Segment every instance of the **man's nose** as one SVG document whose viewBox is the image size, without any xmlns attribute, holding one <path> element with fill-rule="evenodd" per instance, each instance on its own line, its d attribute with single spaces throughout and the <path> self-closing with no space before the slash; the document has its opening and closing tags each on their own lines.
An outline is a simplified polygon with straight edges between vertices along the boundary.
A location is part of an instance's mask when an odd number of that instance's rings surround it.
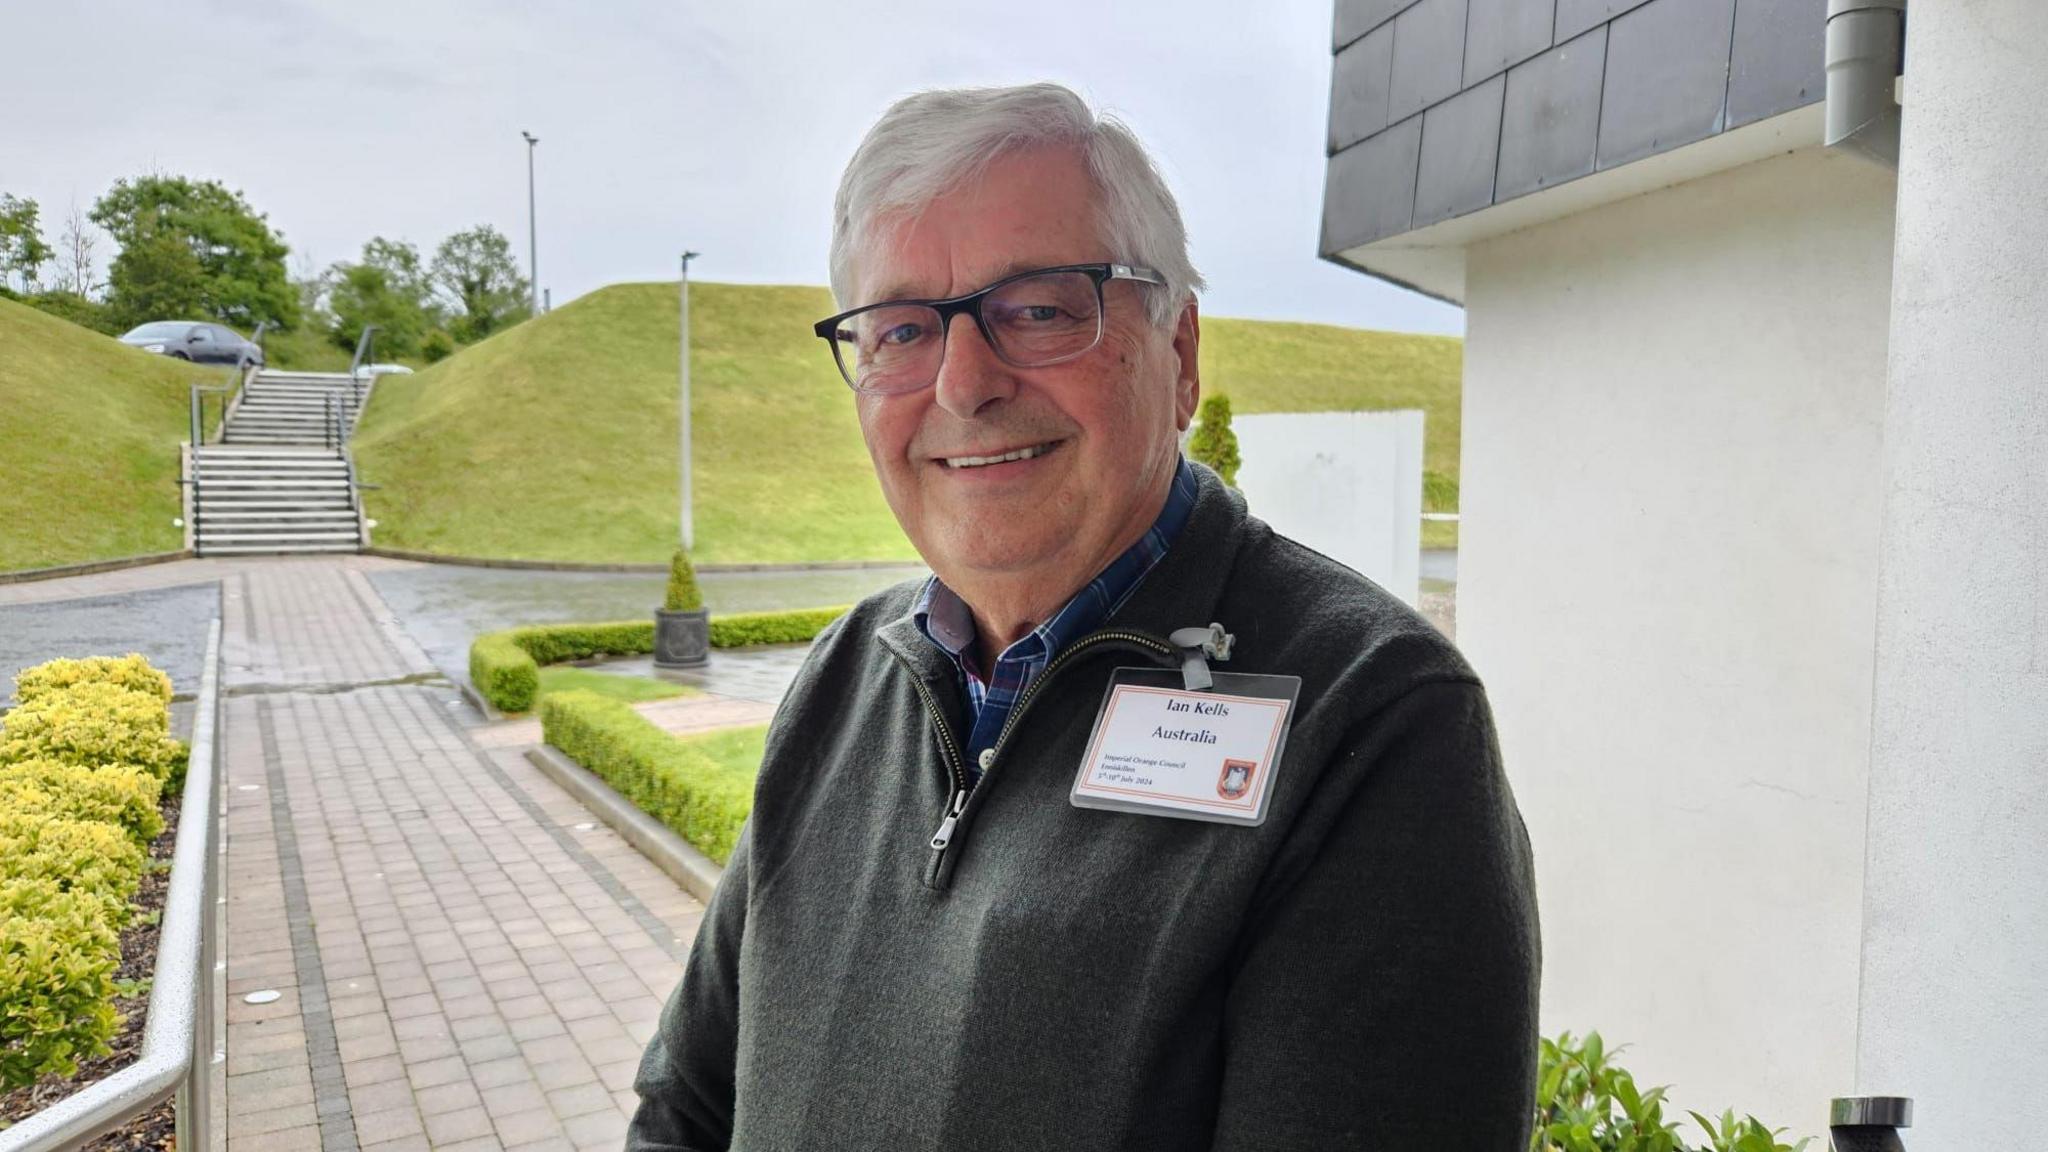
<svg viewBox="0 0 2048 1152">
<path fill-rule="evenodd" d="M 1016 392 L 1016 381 L 1009 366 L 998 357 L 972 316 L 964 313 L 951 318 L 942 358 L 934 384 L 936 402 L 951 414 L 963 419 L 971 418 L 990 403 L 1008 398 Z"/>
</svg>

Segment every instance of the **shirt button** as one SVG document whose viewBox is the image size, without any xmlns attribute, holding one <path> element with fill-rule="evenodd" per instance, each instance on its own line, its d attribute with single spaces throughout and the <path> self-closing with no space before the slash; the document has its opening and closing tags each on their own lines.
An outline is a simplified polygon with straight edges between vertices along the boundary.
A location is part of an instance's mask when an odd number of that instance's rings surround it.
<svg viewBox="0 0 2048 1152">
<path fill-rule="evenodd" d="M 995 757 L 995 751 L 992 747 L 984 750 L 980 753 L 978 760 L 978 765 L 981 771 L 986 772 L 991 766 Z"/>
</svg>

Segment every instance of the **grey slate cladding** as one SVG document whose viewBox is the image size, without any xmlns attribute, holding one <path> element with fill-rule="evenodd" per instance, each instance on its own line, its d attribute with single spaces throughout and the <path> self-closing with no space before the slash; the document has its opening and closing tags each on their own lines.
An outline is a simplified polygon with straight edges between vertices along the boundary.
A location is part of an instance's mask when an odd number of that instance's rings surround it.
<svg viewBox="0 0 2048 1152">
<path fill-rule="evenodd" d="M 1502 97 L 1506 76 L 1497 77 L 1427 110 L 1423 117 L 1419 163 L 1411 226 L 1417 228 L 1488 206 L 1492 200 L 1502 112 Z"/>
<path fill-rule="evenodd" d="M 1826 0 L 1335 0 L 1323 254 L 1327 256 L 1668 150 L 1819 101 L 1824 94 L 1823 39 Z M 1481 140 L 1489 116 L 1498 128 L 1491 146 Z"/>
<path fill-rule="evenodd" d="M 1599 103 L 1608 30 L 1604 25 L 1519 65 L 1507 74 L 1499 159 L 1494 195 L 1496 203 L 1582 176 L 1593 171 L 1597 141 Z"/>
<path fill-rule="evenodd" d="M 1334 153 L 1382 130 L 1387 125 L 1393 25 L 1389 22 L 1338 53 L 1333 63 L 1329 134 L 1329 150 Z"/>
<path fill-rule="evenodd" d="M 1473 87 L 1551 46 L 1556 0 L 1469 0 L 1463 79 L 1464 87 Z"/>
<path fill-rule="evenodd" d="M 1822 98 L 1825 90 L 1824 37 L 1826 0 L 1740 0 L 1736 7 L 1727 104 L 1727 126 L 1738 127 Z"/>
<path fill-rule="evenodd" d="M 1393 56 L 1388 103 L 1389 120 L 1400 120 L 1459 92 L 1463 73 L 1464 35 L 1467 9 L 1466 0 L 1421 0 L 1393 20 Z"/>
<path fill-rule="evenodd" d="M 1422 122 L 1416 115 L 1332 157 L 1327 168 L 1322 248 L 1327 254 L 1410 229 Z"/>
<path fill-rule="evenodd" d="M 1735 0 L 1653 0 L 1611 22 L 1596 165 L 1603 170 L 1696 141 L 1723 130 L 1729 68 L 1728 55 Z"/>
</svg>

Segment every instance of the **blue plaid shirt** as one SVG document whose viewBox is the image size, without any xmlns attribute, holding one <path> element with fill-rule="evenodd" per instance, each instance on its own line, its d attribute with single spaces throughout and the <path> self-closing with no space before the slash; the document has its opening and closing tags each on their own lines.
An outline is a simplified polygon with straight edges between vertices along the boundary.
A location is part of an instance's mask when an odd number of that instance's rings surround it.
<svg viewBox="0 0 2048 1152">
<path fill-rule="evenodd" d="M 1171 546 L 1188 519 L 1196 499 L 1197 481 L 1184 457 L 1179 462 L 1164 507 L 1149 530 L 1047 620 L 1005 649 L 985 675 L 975 664 L 973 649 L 977 634 L 969 606 L 934 576 L 929 578 L 913 611 L 920 631 L 950 658 L 964 687 L 972 720 L 966 769 L 971 783 L 978 782 L 980 758 L 993 746 L 1018 698 L 1066 645 L 1099 627 L 1117 610 Z"/>
</svg>

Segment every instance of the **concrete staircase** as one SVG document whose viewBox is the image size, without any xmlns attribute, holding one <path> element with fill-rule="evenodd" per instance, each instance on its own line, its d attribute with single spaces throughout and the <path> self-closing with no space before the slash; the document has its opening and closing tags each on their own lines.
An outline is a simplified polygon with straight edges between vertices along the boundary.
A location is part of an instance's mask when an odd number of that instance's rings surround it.
<svg viewBox="0 0 2048 1152">
<path fill-rule="evenodd" d="M 226 419 L 220 443 L 200 445 L 191 454 L 188 494 L 192 546 L 198 554 L 355 552 L 369 541 L 346 444 L 367 388 L 358 388 L 346 374 L 259 373 L 248 380 Z"/>
<path fill-rule="evenodd" d="M 363 400 L 367 400 L 367 382 L 358 387 L 345 373 L 290 373 L 260 371 L 244 386 L 240 400 L 230 415 L 223 441 L 232 444 L 329 444 L 333 427 L 329 421 L 340 421 L 340 435 L 344 441 Z"/>
</svg>

